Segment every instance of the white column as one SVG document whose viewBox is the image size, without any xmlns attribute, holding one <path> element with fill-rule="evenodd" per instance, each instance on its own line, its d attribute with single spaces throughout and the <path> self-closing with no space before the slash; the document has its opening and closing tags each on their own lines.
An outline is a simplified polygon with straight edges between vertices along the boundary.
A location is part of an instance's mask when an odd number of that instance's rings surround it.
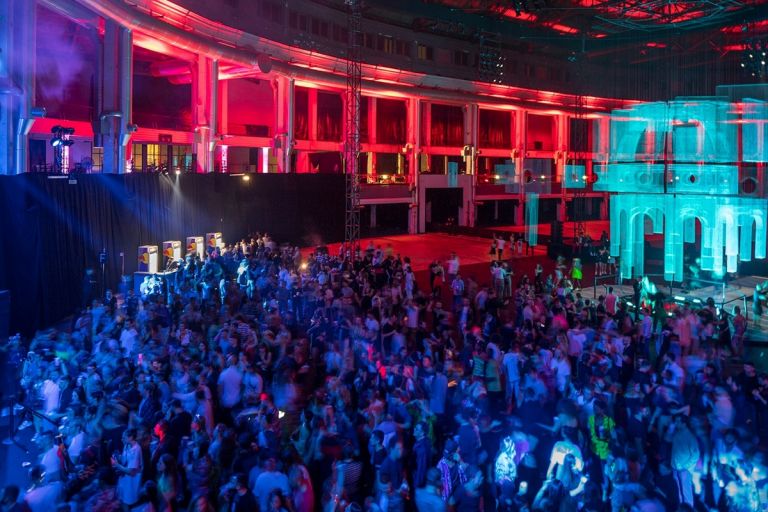
<svg viewBox="0 0 768 512">
<path fill-rule="evenodd" d="M 284 76 L 278 76 L 273 82 L 274 100 L 276 119 L 275 127 L 276 131 L 274 136 L 275 148 L 278 159 L 278 166 L 279 172 L 284 173 L 292 172 L 291 165 L 291 155 L 294 143 L 294 125 L 295 85 L 294 79 Z"/>
<path fill-rule="evenodd" d="M 411 202 L 408 215 L 408 230 L 409 234 L 415 234 L 419 232 L 420 214 L 421 206 L 419 200 L 419 171 L 421 144 L 421 115 L 422 101 L 417 98 L 409 98 L 407 101 L 407 125 L 406 144 L 409 171 L 412 194 Z"/>
<path fill-rule="evenodd" d="M 96 131 L 96 144 L 102 146 L 104 151 L 103 172 L 119 174 L 124 173 L 126 169 L 127 147 L 130 137 L 127 127 L 131 124 L 132 102 L 132 32 L 110 20 L 106 20 L 101 49 L 99 80 L 100 89 L 99 120 L 95 125 Z"/>
<path fill-rule="evenodd" d="M 205 173 L 214 171 L 214 152 L 216 141 L 216 127 L 218 100 L 218 61 L 204 56 L 199 55 L 192 68 L 192 100 L 193 124 L 195 132 L 194 152 L 196 156 L 196 172 Z"/>
</svg>

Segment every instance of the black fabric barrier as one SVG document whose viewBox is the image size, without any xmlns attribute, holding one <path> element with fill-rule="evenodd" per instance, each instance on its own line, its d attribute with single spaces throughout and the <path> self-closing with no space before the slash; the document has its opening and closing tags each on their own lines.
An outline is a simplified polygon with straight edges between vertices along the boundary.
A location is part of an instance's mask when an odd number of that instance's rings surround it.
<svg viewBox="0 0 768 512">
<path fill-rule="evenodd" d="M 240 177 L 216 174 L 169 176 L 153 174 L 111 175 L 79 175 L 73 185 L 66 179 L 52 179 L 47 175 L 29 174 L 17 176 L 0 176 L 0 288 L 11 292 L 11 331 L 27 334 L 56 322 L 78 310 L 82 303 L 84 270 L 93 267 L 100 281 L 99 253 L 106 248 L 105 281 L 110 288 L 116 288 L 121 271 L 120 251 L 125 254 L 125 274 L 132 274 L 137 268 L 137 246 L 147 244 L 160 245 L 165 240 L 180 240 L 184 245 L 186 236 L 222 231 L 225 242 L 237 240 L 250 233 L 267 231 L 276 240 L 307 246 L 343 239 L 345 198 L 343 175 L 252 174 L 247 182 Z"/>
</svg>

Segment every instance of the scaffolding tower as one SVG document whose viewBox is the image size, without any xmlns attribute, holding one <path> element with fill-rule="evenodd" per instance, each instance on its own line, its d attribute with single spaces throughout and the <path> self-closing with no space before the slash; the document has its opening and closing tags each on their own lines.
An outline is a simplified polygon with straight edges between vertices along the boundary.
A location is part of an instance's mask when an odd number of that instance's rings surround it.
<svg viewBox="0 0 768 512">
<path fill-rule="evenodd" d="M 352 254 L 360 240 L 360 182 L 358 172 L 358 161 L 360 150 L 360 129 L 361 83 L 362 78 L 361 61 L 361 0 L 344 0 L 347 8 L 348 42 L 347 54 L 345 119 L 344 161 L 346 188 L 345 231 L 344 241 L 348 251 Z"/>
</svg>

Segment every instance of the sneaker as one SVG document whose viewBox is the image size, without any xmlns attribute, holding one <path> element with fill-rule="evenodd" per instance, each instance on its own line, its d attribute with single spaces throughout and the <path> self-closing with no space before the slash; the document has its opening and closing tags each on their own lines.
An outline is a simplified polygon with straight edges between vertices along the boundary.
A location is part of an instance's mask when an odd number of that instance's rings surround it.
<svg viewBox="0 0 768 512">
<path fill-rule="evenodd" d="M 28 428 L 32 426 L 32 424 L 30 421 L 26 420 L 24 421 L 23 421 L 19 427 L 19 430 L 23 430 Z"/>
</svg>

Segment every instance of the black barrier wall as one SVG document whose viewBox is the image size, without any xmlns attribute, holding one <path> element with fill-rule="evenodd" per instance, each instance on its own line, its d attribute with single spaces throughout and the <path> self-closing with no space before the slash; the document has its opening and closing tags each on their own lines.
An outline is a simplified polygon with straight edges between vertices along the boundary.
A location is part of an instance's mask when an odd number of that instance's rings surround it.
<svg viewBox="0 0 768 512">
<path fill-rule="evenodd" d="M 105 281 L 110 288 L 116 288 L 122 268 L 120 253 L 124 252 L 125 274 L 136 271 L 138 245 L 160 244 L 165 240 L 184 240 L 189 236 L 221 231 L 227 243 L 251 233 L 267 231 L 277 241 L 288 241 L 303 247 L 343 239 L 344 213 L 344 179 L 343 175 L 251 174 L 247 182 L 241 177 L 215 174 L 170 176 L 154 174 L 109 175 L 82 175 L 76 177 L 76 183 L 39 174 L 17 176 L 0 176 L 0 289 L 8 289 L 13 297 L 11 309 L 11 330 L 26 333 L 52 324 L 73 313 L 82 305 L 84 269 L 94 267 L 97 280 L 102 280 L 98 254 L 106 248 Z"/>
</svg>

